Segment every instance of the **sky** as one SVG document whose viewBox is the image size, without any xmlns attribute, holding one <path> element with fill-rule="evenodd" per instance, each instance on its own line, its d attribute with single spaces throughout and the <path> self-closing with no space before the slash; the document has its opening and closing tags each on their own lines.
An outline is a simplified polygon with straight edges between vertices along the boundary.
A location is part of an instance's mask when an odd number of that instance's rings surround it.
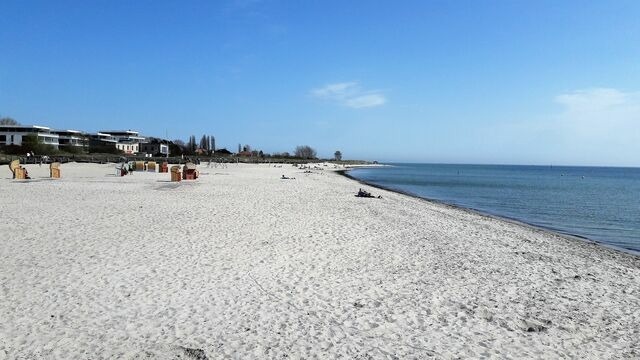
<svg viewBox="0 0 640 360">
<path fill-rule="evenodd" d="M 160 1 L 156 0 L 32 1 L 0 1 L 0 116 L 9 116 L 22 123 L 93 132 L 108 129 L 133 129 L 149 136 L 186 140 L 190 136 L 213 135 L 217 146 L 235 151 L 239 143 L 269 153 L 292 151 L 298 145 L 312 145 L 321 157 L 331 157 L 339 149 L 345 158 L 388 162 L 640 166 L 640 1 L 481 1 L 251 1 Z"/>
</svg>

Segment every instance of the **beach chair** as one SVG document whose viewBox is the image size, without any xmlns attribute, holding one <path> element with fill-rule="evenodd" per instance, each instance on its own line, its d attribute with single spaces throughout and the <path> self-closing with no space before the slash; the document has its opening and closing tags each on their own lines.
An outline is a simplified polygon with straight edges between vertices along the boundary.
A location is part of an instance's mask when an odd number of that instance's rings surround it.
<svg viewBox="0 0 640 360">
<path fill-rule="evenodd" d="M 182 175 L 184 180 L 195 180 L 199 177 L 199 173 L 194 163 L 186 163 L 183 168 L 183 173 Z"/>
<path fill-rule="evenodd" d="M 26 169 L 21 166 L 19 162 L 19 160 L 12 160 L 9 166 L 12 173 L 14 179 L 27 179 L 27 173 Z"/>
<path fill-rule="evenodd" d="M 168 171 L 168 162 L 162 162 L 162 163 L 159 168 L 159 172 L 163 173 L 167 173 Z"/>
<path fill-rule="evenodd" d="M 129 167 L 127 163 L 125 161 L 124 163 L 116 165 L 115 168 L 115 175 L 118 176 L 125 176 L 129 171 Z"/>
<path fill-rule="evenodd" d="M 147 171 L 150 172 L 156 172 L 157 165 L 156 162 L 152 161 L 149 161 L 147 164 Z"/>
<path fill-rule="evenodd" d="M 50 164 L 50 177 L 53 178 L 60 178 L 61 176 L 60 163 L 58 162 L 54 162 Z"/>
<path fill-rule="evenodd" d="M 145 165 L 143 161 L 135 161 L 135 171 L 144 171 L 145 169 Z"/>
<path fill-rule="evenodd" d="M 171 181 L 174 182 L 179 182 L 183 179 L 182 178 L 180 170 L 180 167 L 176 165 L 171 167 Z"/>
</svg>

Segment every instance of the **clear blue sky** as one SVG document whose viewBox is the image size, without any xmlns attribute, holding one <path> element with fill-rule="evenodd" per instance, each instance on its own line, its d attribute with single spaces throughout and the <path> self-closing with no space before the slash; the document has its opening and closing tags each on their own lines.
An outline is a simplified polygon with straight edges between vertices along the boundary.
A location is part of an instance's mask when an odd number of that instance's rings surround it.
<svg viewBox="0 0 640 360">
<path fill-rule="evenodd" d="M 218 146 L 235 150 L 239 142 L 267 152 L 292 151 L 296 145 L 309 144 L 325 157 L 340 149 L 346 157 L 385 161 L 531 164 L 618 165 L 640 166 L 640 1 L 120 1 L 4 1 L 0 2 L 0 116 L 10 116 L 23 123 L 89 131 L 118 128 L 135 129 L 146 135 L 185 139 L 190 135 L 214 134 Z"/>
</svg>

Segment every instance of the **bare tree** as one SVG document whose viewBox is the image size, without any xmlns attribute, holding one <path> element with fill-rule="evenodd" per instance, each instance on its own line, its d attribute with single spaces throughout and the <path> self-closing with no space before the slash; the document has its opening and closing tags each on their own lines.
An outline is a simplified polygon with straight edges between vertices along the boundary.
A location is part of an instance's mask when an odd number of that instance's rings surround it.
<svg viewBox="0 0 640 360">
<path fill-rule="evenodd" d="M 340 161 L 342 159 L 342 155 L 341 151 L 337 150 L 334 154 L 334 157 L 336 161 Z"/>
<path fill-rule="evenodd" d="M 307 145 L 299 145 L 301 146 L 297 146 L 294 153 L 296 157 L 302 158 L 305 159 L 315 159 L 316 157 L 316 152 L 314 149 Z"/>
<path fill-rule="evenodd" d="M 0 125 L 20 125 L 16 120 L 10 117 L 2 117 L 4 118 L 0 118 Z"/>
<path fill-rule="evenodd" d="M 180 155 L 181 155 L 185 152 L 186 146 L 183 140 L 177 139 L 170 142 L 169 143 L 169 149 L 171 154 Z"/>
<path fill-rule="evenodd" d="M 178 146 L 184 147 L 185 145 L 184 141 L 179 139 L 175 139 L 174 141 L 173 139 L 173 143 Z"/>
</svg>

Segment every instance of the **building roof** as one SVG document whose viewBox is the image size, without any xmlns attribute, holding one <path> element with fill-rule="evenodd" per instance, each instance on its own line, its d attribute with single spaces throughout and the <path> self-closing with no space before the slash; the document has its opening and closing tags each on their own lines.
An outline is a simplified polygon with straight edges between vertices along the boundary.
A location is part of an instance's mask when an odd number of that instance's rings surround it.
<svg viewBox="0 0 640 360">
<path fill-rule="evenodd" d="M 78 135 L 82 135 L 83 133 L 82 131 L 74 130 L 51 130 L 51 132 L 59 134 L 65 134 Z"/>
<path fill-rule="evenodd" d="M 36 125 L 0 125 L 0 129 L 5 129 L 5 131 L 9 131 L 13 130 L 15 131 L 19 131 L 22 129 L 31 129 L 48 131 L 52 130 L 48 127 Z"/>
<path fill-rule="evenodd" d="M 112 135 L 132 135 L 136 136 L 140 133 L 138 131 L 128 130 L 101 130 L 100 133 L 106 133 Z"/>
</svg>

